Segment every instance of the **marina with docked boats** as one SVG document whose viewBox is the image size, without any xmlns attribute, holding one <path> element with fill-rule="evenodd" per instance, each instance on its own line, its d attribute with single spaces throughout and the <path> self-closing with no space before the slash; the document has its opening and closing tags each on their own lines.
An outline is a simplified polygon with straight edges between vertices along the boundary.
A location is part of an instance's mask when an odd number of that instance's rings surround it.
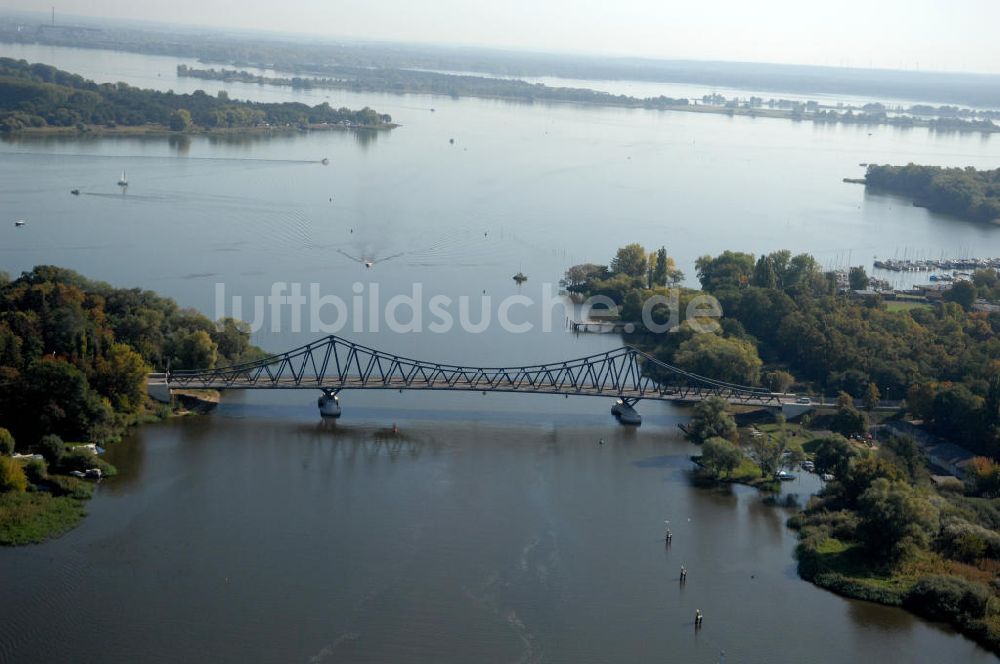
<svg viewBox="0 0 1000 664">
<path fill-rule="evenodd" d="M 925 259 L 888 259 L 882 260 L 876 259 L 873 264 L 874 268 L 884 270 L 899 272 L 933 271 L 940 270 L 963 271 L 973 271 L 981 269 L 1000 269 L 1000 257 L 992 258 Z"/>
</svg>

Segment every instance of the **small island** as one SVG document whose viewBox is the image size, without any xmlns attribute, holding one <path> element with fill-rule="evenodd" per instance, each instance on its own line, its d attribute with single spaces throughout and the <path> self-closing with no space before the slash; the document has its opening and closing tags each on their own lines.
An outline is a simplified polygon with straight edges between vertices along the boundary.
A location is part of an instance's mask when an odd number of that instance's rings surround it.
<svg viewBox="0 0 1000 664">
<path fill-rule="evenodd" d="M 676 111 L 812 122 L 819 124 L 839 124 L 865 126 L 921 127 L 943 132 L 976 132 L 989 133 L 1000 131 L 1000 126 L 992 121 L 998 116 L 995 111 L 978 111 L 947 106 L 933 107 L 922 105 L 891 109 L 880 103 L 857 105 L 823 105 L 815 101 L 800 101 L 759 97 L 729 98 L 716 93 L 703 95 L 700 99 L 674 98 L 666 96 L 637 97 L 586 88 L 553 86 L 511 78 L 380 67 L 376 68 L 338 64 L 297 66 L 291 76 L 279 77 L 232 69 L 198 69 L 181 64 L 177 68 L 177 76 L 207 80 L 290 87 L 296 89 L 328 89 L 397 94 L 426 94 L 493 99 L 524 103 L 558 103 L 668 111 Z M 282 65 L 258 63 L 257 68 L 282 70 Z"/>
<path fill-rule="evenodd" d="M 353 129 L 385 130 L 395 127 L 390 116 L 366 107 L 360 110 L 336 109 L 325 103 L 310 107 L 301 103 L 263 103 L 233 100 L 222 90 L 214 97 L 199 90 L 189 95 L 140 89 L 122 83 L 100 84 L 48 65 L 0 57 L 0 134 L 86 133 L 107 134 L 232 133 Z"/>
<path fill-rule="evenodd" d="M 117 470 L 100 456 L 133 425 L 190 412 L 211 401 L 211 395 L 193 395 L 169 405 L 152 402 L 147 393 L 147 375 L 155 368 L 199 368 L 257 359 L 265 353 L 249 343 L 249 326 L 229 318 L 215 323 L 194 310 L 181 309 L 174 301 L 140 289 L 117 289 L 62 268 L 41 265 L 13 280 L 0 272 L 0 545 L 18 545 L 43 541 L 72 529 L 86 513 L 85 503 L 92 493 L 95 480 L 115 475 Z"/>
<path fill-rule="evenodd" d="M 974 168 L 947 168 L 936 166 L 925 166 L 911 163 L 905 166 L 878 165 L 872 164 L 868 166 L 864 183 L 868 189 L 907 196 L 912 199 L 915 205 L 970 221 L 1000 224 L 1000 169 L 988 170 L 978 170 Z"/>
</svg>

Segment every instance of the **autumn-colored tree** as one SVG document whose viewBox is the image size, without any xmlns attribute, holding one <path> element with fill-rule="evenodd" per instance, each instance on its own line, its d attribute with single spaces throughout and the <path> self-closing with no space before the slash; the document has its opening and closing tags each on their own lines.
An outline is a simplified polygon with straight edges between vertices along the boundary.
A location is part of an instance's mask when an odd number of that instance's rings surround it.
<svg viewBox="0 0 1000 664">
<path fill-rule="evenodd" d="M 10 431 L 0 426 L 0 456 L 9 456 L 14 452 L 15 446 L 15 440 Z"/>
<path fill-rule="evenodd" d="M 27 479 L 21 464 L 13 458 L 4 456 L 0 458 L 0 493 L 11 492 L 24 492 L 27 488 Z"/>
<path fill-rule="evenodd" d="M 1000 464 L 987 457 L 977 456 L 970 461 L 967 468 L 967 476 L 976 493 L 984 496 L 991 497 L 1000 494 Z"/>
<path fill-rule="evenodd" d="M 877 387 L 874 383 L 869 383 L 864 396 L 864 405 L 867 410 L 872 411 L 877 407 L 881 398 L 881 395 Z"/>
</svg>

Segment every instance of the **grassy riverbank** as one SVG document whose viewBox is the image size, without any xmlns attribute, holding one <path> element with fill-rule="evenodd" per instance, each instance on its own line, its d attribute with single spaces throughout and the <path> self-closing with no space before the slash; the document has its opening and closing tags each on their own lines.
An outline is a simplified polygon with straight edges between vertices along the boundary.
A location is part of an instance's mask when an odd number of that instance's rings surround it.
<svg viewBox="0 0 1000 664">
<path fill-rule="evenodd" d="M 837 531 L 836 519 L 822 525 L 806 516 L 801 515 L 791 518 L 789 525 L 799 529 L 801 540 L 796 550 L 799 575 L 804 579 L 841 596 L 905 608 L 929 620 L 947 623 L 995 653 L 1000 654 L 1000 607 L 991 589 L 996 573 L 995 564 L 968 564 L 950 560 L 934 551 L 923 551 L 898 567 L 886 567 L 873 563 L 871 554 L 862 543 L 851 539 L 841 539 L 831 534 Z"/>
<path fill-rule="evenodd" d="M 15 546 L 38 543 L 60 536 L 77 526 L 87 514 L 86 504 L 93 495 L 96 485 L 94 481 L 65 474 L 71 469 L 99 467 L 105 479 L 118 473 L 116 468 L 99 457 L 87 454 L 83 459 L 72 459 L 73 455 L 80 456 L 80 445 L 66 444 L 63 463 L 57 461 L 52 472 L 46 465 L 43 477 L 31 474 L 30 464 L 40 465 L 45 462 L 18 460 L 30 481 L 25 491 L 0 491 L 0 546 Z M 161 421 L 167 419 L 208 413 L 218 405 L 221 395 L 217 390 L 184 390 L 176 392 L 174 403 L 169 405 L 147 401 L 145 407 L 128 421 L 127 428 Z M 107 444 L 116 444 L 108 439 Z"/>
<path fill-rule="evenodd" d="M 87 514 L 86 503 L 92 496 L 94 485 L 90 482 L 70 477 L 52 477 L 48 483 L 48 489 L 34 489 L 24 492 L 10 492 L 0 493 L 0 545 L 13 546 L 37 543 L 62 535 L 76 526 Z"/>
<path fill-rule="evenodd" d="M 698 481 L 737 484 L 741 484 L 763 489 L 776 489 L 778 484 L 773 481 L 763 477 L 761 469 L 749 458 L 743 458 L 736 467 L 724 473 L 720 473 L 708 467 L 702 463 L 701 456 L 692 456 L 692 460 L 698 467 L 695 471 L 695 476 Z"/>
</svg>

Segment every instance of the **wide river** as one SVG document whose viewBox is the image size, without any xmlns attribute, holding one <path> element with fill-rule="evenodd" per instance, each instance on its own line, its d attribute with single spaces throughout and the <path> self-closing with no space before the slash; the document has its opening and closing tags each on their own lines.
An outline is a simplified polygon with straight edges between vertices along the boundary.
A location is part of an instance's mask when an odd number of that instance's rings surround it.
<svg viewBox="0 0 1000 664">
<path fill-rule="evenodd" d="M 318 421 L 314 392 L 227 394 L 214 414 L 142 427 L 107 453 L 122 475 L 101 485 L 80 528 L 45 545 L 1 550 L 0 661 L 341 661 L 706 662 L 810 662 L 984 662 L 996 659 L 965 638 L 902 611 L 839 598 L 797 579 L 786 510 L 766 504 L 755 490 L 699 488 L 689 478 L 693 448 L 675 434 L 687 411 L 658 403 L 640 403 L 645 422 L 637 431 L 616 426 L 605 400 L 524 395 L 343 393 L 344 416 L 334 424 Z M 568 359 L 617 347 L 614 335 L 571 335 L 562 323 L 576 312 L 551 306 L 552 329 L 543 328 L 545 292 L 573 262 L 606 262 L 626 242 L 667 247 L 693 283 L 695 258 L 727 249 L 811 251 L 828 268 L 870 263 L 874 256 L 1000 255 L 1000 228 L 963 223 L 840 181 L 861 174 L 860 162 L 998 166 L 999 137 L 632 110 L 510 104 L 481 100 L 291 90 L 175 78 L 176 58 L 0 44 L 0 55 L 45 62 L 96 79 L 181 91 L 226 89 L 231 97 L 373 107 L 404 125 L 386 134 L 332 132 L 245 139 L 53 138 L 0 142 L 0 268 L 14 275 L 41 263 L 65 266 L 117 286 L 150 288 L 214 317 L 234 310 L 233 294 L 243 297 L 243 318 L 254 318 L 253 298 L 296 288 L 343 300 L 353 317 L 337 334 L 394 352 L 440 362 L 508 366 Z M 257 344 L 278 352 L 321 336 L 307 299 L 299 324 L 291 308 L 261 307 Z M 420 311 L 419 332 L 395 333 L 379 311 L 395 295 L 412 294 L 416 284 Z M 450 297 L 456 325 L 433 332 L 428 299 Z M 481 333 L 459 323 L 461 297 L 471 300 L 471 320 L 494 316 Z M 784 489 L 802 500 L 819 485 L 806 475 Z M 509 317 L 532 328 L 519 334 L 497 321 L 515 294 Z M 669 550 L 661 542 L 667 520 L 676 535 Z M 695 608 L 706 614 L 704 630 L 692 628 Z M 326 306 L 320 318 L 342 322 L 335 307 Z M 520 288 L 510 278 L 519 269 L 530 277 Z M 681 564 L 691 572 L 685 586 L 676 581 Z M 124 193 L 115 185 L 124 169 L 130 184 Z"/>
</svg>

